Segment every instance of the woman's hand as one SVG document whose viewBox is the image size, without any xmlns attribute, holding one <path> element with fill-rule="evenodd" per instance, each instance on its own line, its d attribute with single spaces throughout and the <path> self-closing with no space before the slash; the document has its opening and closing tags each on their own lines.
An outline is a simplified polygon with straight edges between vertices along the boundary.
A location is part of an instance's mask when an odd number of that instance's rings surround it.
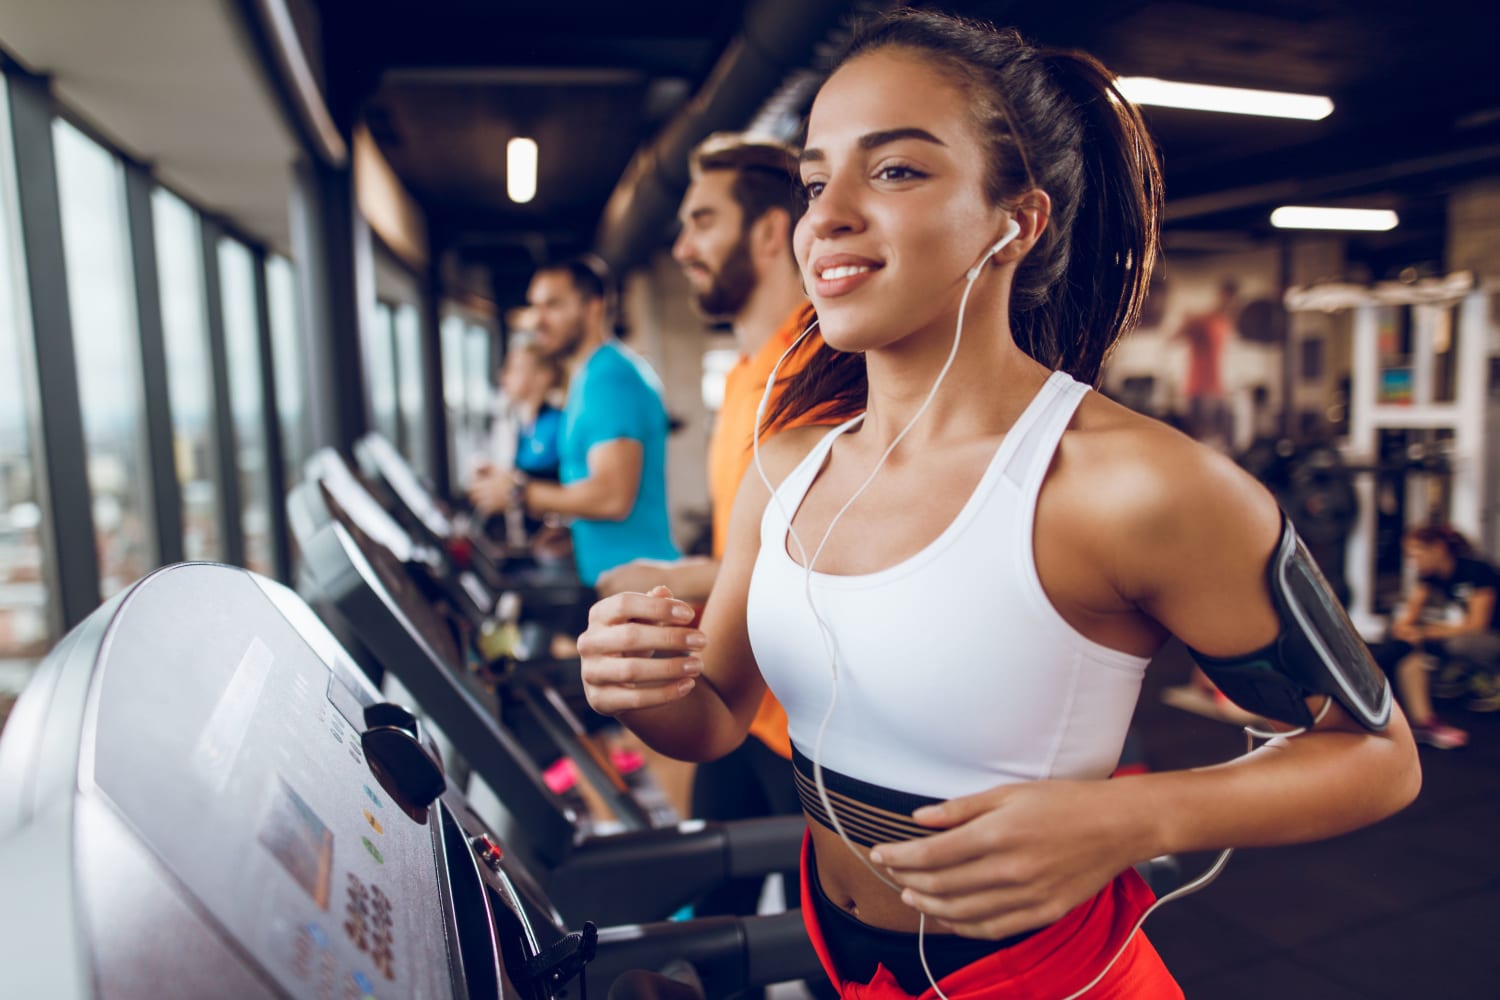
<svg viewBox="0 0 1500 1000">
<path fill-rule="evenodd" d="M 1398 622 L 1392 626 L 1391 633 L 1394 638 L 1413 644 L 1419 644 L 1425 637 L 1424 630 L 1421 625 L 1410 622 Z"/>
<path fill-rule="evenodd" d="M 918 840 L 877 846 L 870 857 L 903 889 L 902 900 L 962 936 L 995 940 L 1055 922 L 1137 860 L 1155 855 L 1145 830 L 1135 830 L 1125 818 L 1128 793 L 1118 780 L 1106 781 L 1047 781 L 1005 786 L 917 810 L 913 816 L 920 824 L 944 831 Z"/>
<path fill-rule="evenodd" d="M 692 606 L 673 598 L 667 587 L 657 586 L 648 593 L 620 593 L 600 601 L 591 608 L 588 628 L 577 640 L 586 697 L 595 711 L 610 717 L 624 711 L 654 707 L 679 700 L 691 692 L 704 667 L 698 653 L 706 644 L 706 635 L 688 626 L 695 616 Z"/>
<path fill-rule="evenodd" d="M 606 571 L 599 576 L 594 587 L 601 594 L 607 596 L 631 592 L 651 593 L 651 588 L 670 578 L 677 562 L 655 559 L 637 559 Z"/>
</svg>

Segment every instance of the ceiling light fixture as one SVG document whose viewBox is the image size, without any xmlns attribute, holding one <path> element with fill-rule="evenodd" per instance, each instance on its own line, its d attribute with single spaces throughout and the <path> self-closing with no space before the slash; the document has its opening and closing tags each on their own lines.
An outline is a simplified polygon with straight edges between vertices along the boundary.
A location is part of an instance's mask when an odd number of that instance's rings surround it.
<svg viewBox="0 0 1500 1000">
<path fill-rule="evenodd" d="M 1400 221 L 1396 211 L 1384 209 L 1363 209 L 1302 206 L 1283 206 L 1273 210 L 1269 219 L 1274 227 L 1286 229 L 1308 229 L 1382 232 L 1395 228 Z"/>
<path fill-rule="evenodd" d="M 523 204 L 531 201 L 535 196 L 537 189 L 538 148 L 536 142 L 529 138 L 517 137 L 509 140 L 507 144 L 507 192 L 510 199 L 514 202 Z"/>
<path fill-rule="evenodd" d="M 1169 107 L 1225 113 L 1321 121 L 1333 112 L 1333 102 L 1326 96 L 1300 94 L 1168 81 L 1150 77 L 1118 77 L 1115 83 L 1122 94 L 1134 104 Z"/>
</svg>

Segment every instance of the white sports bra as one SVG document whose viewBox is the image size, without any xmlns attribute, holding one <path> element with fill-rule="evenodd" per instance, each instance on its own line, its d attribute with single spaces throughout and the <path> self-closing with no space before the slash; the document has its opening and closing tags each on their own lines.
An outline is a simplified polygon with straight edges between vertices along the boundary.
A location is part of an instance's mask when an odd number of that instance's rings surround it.
<svg viewBox="0 0 1500 1000">
<path fill-rule="evenodd" d="M 1050 778 L 1105 778 L 1116 768 L 1148 659 L 1106 647 L 1082 635 L 1062 618 L 1042 590 L 1034 559 L 1032 540 L 1037 495 L 1061 437 L 1088 388 L 1061 371 L 1052 375 L 1006 435 L 969 500 L 949 526 L 921 552 L 889 568 L 858 576 L 812 574 L 812 595 L 834 635 L 839 674 L 838 703 L 821 748 L 825 782 L 853 838 L 870 844 L 888 838 L 917 805 L 981 791 L 1002 784 Z M 856 418 L 827 433 L 780 486 L 762 519 L 760 549 L 748 594 L 747 621 L 753 652 L 768 685 L 786 709 L 804 803 L 816 820 L 823 809 L 811 787 L 809 758 L 832 695 L 829 655 L 804 596 L 804 568 L 789 556 L 786 514 L 794 515 L 837 438 L 861 418 Z M 863 833 L 851 826 L 844 807 L 864 815 Z"/>
</svg>

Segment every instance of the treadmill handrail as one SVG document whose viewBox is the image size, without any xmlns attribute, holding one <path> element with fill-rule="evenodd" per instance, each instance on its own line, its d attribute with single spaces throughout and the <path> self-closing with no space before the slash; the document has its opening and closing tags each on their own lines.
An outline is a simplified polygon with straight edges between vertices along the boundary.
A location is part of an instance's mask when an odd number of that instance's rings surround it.
<svg viewBox="0 0 1500 1000">
<path fill-rule="evenodd" d="M 436 501 L 419 481 L 415 473 L 386 438 L 375 432 L 369 432 L 355 443 L 356 455 L 374 466 L 390 489 L 435 539 L 446 541 L 455 533 L 451 519 L 439 508 Z"/>
</svg>

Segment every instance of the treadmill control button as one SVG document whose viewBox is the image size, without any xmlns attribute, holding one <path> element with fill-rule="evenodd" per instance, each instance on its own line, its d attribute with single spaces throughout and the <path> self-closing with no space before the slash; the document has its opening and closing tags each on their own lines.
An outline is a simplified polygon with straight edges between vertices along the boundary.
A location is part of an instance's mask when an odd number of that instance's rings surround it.
<svg viewBox="0 0 1500 1000">
<path fill-rule="evenodd" d="M 363 815 L 367 822 L 377 834 L 384 834 L 383 826 L 380 823 L 369 810 L 363 810 Z"/>
<path fill-rule="evenodd" d="M 471 839 L 471 846 L 480 860 L 493 870 L 499 870 L 504 857 L 504 851 L 492 838 L 485 834 L 481 834 Z"/>
</svg>

